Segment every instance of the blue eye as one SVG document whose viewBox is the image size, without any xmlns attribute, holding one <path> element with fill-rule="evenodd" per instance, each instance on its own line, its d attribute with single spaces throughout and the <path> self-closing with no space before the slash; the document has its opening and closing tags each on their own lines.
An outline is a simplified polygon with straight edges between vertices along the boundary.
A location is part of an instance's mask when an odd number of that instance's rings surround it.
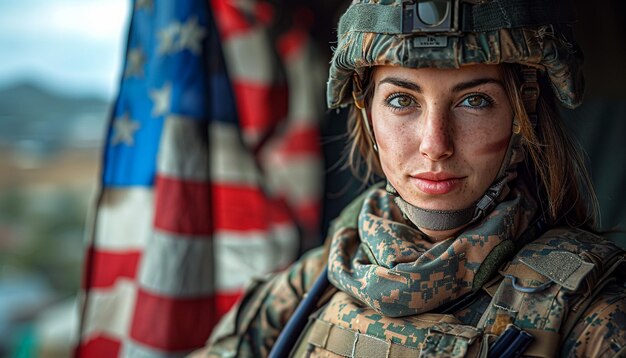
<svg viewBox="0 0 626 358">
<path fill-rule="evenodd" d="M 490 99 L 482 95 L 471 95 L 467 97 L 458 105 L 465 107 L 478 109 L 487 107 L 491 106 L 492 102 Z"/>
<path fill-rule="evenodd" d="M 388 105 L 394 109 L 404 109 L 408 107 L 412 107 L 416 106 L 416 102 L 411 96 L 399 93 L 390 95 L 386 100 L 387 105 Z"/>
</svg>

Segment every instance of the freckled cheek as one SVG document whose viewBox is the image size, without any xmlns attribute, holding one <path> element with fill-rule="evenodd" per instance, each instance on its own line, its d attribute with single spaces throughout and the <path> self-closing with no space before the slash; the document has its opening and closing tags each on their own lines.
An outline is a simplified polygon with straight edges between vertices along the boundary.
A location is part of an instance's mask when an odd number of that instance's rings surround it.
<svg viewBox="0 0 626 358">
<path fill-rule="evenodd" d="M 375 129 L 376 140 L 380 151 L 388 158 L 395 158 L 395 160 L 401 159 L 413 150 L 412 146 L 415 140 L 410 134 L 409 129 L 400 126 L 396 127 L 390 126 L 381 126 Z"/>
<path fill-rule="evenodd" d="M 411 139 L 406 134 L 406 129 L 400 129 L 401 126 L 396 127 L 391 125 L 375 125 L 374 130 L 379 152 L 379 156 L 384 173 L 389 180 L 401 174 L 405 165 L 411 159 Z"/>
</svg>

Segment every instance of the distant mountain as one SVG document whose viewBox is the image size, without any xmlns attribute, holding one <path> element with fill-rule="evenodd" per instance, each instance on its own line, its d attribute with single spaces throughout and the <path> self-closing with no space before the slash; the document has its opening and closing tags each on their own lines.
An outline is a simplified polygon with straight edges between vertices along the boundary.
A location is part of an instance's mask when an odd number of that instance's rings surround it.
<svg viewBox="0 0 626 358">
<path fill-rule="evenodd" d="M 41 87 L 27 83 L 23 83 L 0 89 L 0 146 L 35 148 L 42 150 L 70 147 L 91 147 L 100 145 L 104 137 L 104 132 L 109 112 L 110 103 L 101 99 L 92 97 L 73 97 L 62 94 L 55 93 Z"/>
</svg>

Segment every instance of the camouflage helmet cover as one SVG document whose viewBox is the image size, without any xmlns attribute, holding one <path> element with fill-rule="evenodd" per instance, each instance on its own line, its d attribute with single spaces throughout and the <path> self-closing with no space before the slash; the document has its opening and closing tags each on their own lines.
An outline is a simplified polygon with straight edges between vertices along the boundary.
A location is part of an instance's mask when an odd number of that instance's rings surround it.
<svg viewBox="0 0 626 358">
<path fill-rule="evenodd" d="M 568 9 L 560 6 L 555 0 L 445 0 L 465 9 L 468 29 L 442 34 L 404 31 L 402 15 L 407 4 L 414 4 L 415 0 L 355 0 L 341 18 L 338 30 L 338 41 L 331 63 L 327 88 L 327 103 L 330 108 L 344 107 L 352 103 L 352 79 L 355 72 L 362 77 L 364 70 L 372 66 L 389 65 L 417 68 L 427 67 L 448 68 L 458 68 L 463 65 L 515 63 L 538 68 L 547 74 L 557 99 L 566 107 L 575 108 L 581 103 L 584 85 L 582 70 L 583 55 L 571 37 L 565 13 Z"/>
</svg>

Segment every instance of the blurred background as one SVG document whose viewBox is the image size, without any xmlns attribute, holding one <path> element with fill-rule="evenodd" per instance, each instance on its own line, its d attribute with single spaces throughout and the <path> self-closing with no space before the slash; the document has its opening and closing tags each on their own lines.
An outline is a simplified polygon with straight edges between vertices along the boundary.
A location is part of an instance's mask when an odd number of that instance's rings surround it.
<svg viewBox="0 0 626 358">
<path fill-rule="evenodd" d="M 28 357 L 33 356 L 69 356 L 70 334 L 77 331 L 77 314 L 74 304 L 80 281 L 84 250 L 84 230 L 87 213 L 93 205 L 108 114 L 117 89 L 123 57 L 130 5 L 127 0 L 95 0 L 86 2 L 71 0 L 26 0 L 22 1 L 0 1 L 0 356 Z M 47 346 L 45 353 L 37 347 Z"/>
<path fill-rule="evenodd" d="M 102 148 L 112 104 L 120 81 L 131 5 L 128 0 L 28 0 L 16 1 L 0 0 L 0 357 L 68 357 L 79 325 L 74 300 L 79 289 L 84 250 L 85 223 L 93 206 L 99 182 Z M 583 7 L 587 4 L 579 0 L 575 4 L 583 15 L 576 25 L 577 35 L 586 55 L 585 71 L 588 87 L 585 105 L 575 111 L 563 111 L 590 156 L 589 162 L 603 212 L 603 229 L 626 227 L 626 148 L 623 138 L 626 133 L 626 41 L 626 4 L 612 0 L 592 14 Z M 347 173 L 335 167 L 344 142 L 338 139 L 345 125 L 345 114 L 332 112 L 320 119 L 326 174 L 323 220 L 324 226 L 360 187 Z M 318 14 L 312 33 L 322 54 L 327 57 L 339 6 L 322 1 L 312 7 Z M 626 234 L 616 231 L 610 237 L 626 248 Z"/>
</svg>

